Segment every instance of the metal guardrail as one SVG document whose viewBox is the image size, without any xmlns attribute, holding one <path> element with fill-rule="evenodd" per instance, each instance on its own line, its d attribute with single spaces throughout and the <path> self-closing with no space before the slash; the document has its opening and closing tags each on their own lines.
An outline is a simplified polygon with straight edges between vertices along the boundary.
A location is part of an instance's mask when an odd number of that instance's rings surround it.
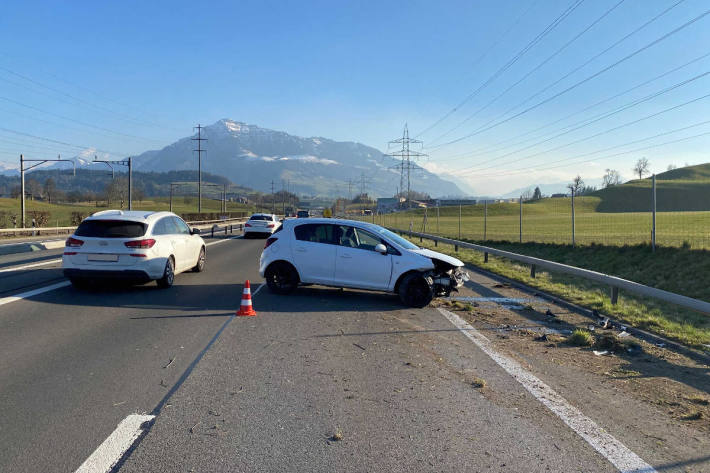
<svg viewBox="0 0 710 473">
<path fill-rule="evenodd" d="M 611 300 L 614 305 L 617 301 L 619 288 L 644 296 L 654 298 L 710 315 L 710 303 L 700 300 L 645 285 L 610 275 L 563 264 L 480 245 L 437 236 L 394 228 L 389 230 L 411 237 L 416 237 L 433 241 L 453 245 L 456 249 L 460 247 L 475 250 L 484 253 L 484 261 L 487 261 L 487 255 L 489 254 L 531 265 L 531 276 L 535 277 L 535 268 L 544 268 L 555 272 L 568 274 L 610 286 L 611 290 Z"/>
<path fill-rule="evenodd" d="M 53 233 L 58 234 L 58 232 L 70 232 L 76 229 L 76 226 L 67 226 L 65 227 L 44 227 L 12 228 L 0 229 L 0 234 L 7 233 L 31 233 L 35 232 L 39 235 L 42 232 L 51 234 Z M 203 225 L 228 222 L 241 221 L 245 221 L 245 218 L 230 218 L 228 219 L 196 221 L 185 222 L 189 225 Z"/>
</svg>

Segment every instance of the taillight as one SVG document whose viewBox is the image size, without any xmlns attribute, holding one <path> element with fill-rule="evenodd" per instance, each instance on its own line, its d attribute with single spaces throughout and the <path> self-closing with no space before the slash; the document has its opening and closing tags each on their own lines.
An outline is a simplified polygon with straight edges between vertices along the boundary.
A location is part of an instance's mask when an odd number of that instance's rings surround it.
<svg viewBox="0 0 710 473">
<path fill-rule="evenodd" d="M 276 225 L 274 224 L 269 224 L 268 223 L 267 228 L 272 228 Z"/>
<path fill-rule="evenodd" d="M 245 227 L 252 227 L 252 225 L 248 223 L 245 223 Z"/>
<path fill-rule="evenodd" d="M 65 243 L 65 247 L 75 248 L 79 248 L 83 245 L 84 241 L 71 237 L 67 239 Z"/>
<path fill-rule="evenodd" d="M 157 240 L 151 239 L 144 239 L 140 240 L 129 241 L 124 243 L 126 247 L 134 249 L 148 249 L 153 247 Z"/>
<path fill-rule="evenodd" d="M 73 255 L 77 255 L 77 252 L 64 252 L 63 255 L 69 255 L 69 256 Z"/>
<path fill-rule="evenodd" d="M 279 238 L 271 237 L 266 240 L 264 248 L 265 249 L 267 248 L 276 241 L 279 240 L 277 239 Z"/>
</svg>

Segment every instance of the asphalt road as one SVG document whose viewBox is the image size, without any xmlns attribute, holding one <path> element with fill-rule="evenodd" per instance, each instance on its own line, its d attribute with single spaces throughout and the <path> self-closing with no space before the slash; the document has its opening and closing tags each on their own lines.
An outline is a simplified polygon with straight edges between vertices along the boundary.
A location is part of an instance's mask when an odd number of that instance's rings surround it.
<svg viewBox="0 0 710 473">
<path fill-rule="evenodd" d="M 209 246 L 206 272 L 180 274 L 173 289 L 161 290 L 154 285 L 82 293 L 68 286 L 0 306 L 0 472 L 73 472 L 132 414 L 157 414 L 154 422 L 121 460 L 120 472 L 229 471 L 618 471 L 612 464 L 433 307 L 405 309 L 394 295 L 308 286 L 289 296 L 277 296 L 263 289 L 254 296 L 257 318 L 232 317 L 239 305 L 243 280 L 250 279 L 255 292 L 260 284 L 257 265 L 263 240 L 228 239 Z M 63 280 L 58 266 L 50 265 L 0 273 L 0 298 Z M 662 461 L 653 450 L 630 433 L 623 438 L 643 459 Z M 31 264 L 5 256 L 0 258 L 0 270 Z M 474 387 L 477 377 L 486 380 L 486 390 Z M 602 418 L 604 427 L 615 427 L 614 420 Z M 57 257 L 48 253 L 35 263 Z"/>
</svg>

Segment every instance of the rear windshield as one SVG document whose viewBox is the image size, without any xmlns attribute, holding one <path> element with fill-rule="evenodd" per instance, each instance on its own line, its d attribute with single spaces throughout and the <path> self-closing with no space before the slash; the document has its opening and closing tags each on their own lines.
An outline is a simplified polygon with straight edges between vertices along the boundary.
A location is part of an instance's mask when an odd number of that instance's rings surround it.
<svg viewBox="0 0 710 473">
<path fill-rule="evenodd" d="M 145 233 L 147 225 L 139 222 L 127 221 L 95 220 L 87 220 L 80 224 L 75 233 L 76 236 L 107 238 L 131 238 L 143 236 Z"/>
<path fill-rule="evenodd" d="M 270 221 L 272 220 L 272 216 L 262 215 L 252 215 L 250 218 L 250 220 L 261 220 Z"/>
<path fill-rule="evenodd" d="M 298 211 L 297 216 L 300 217 L 307 217 L 309 216 L 309 212 L 307 211 Z"/>
</svg>

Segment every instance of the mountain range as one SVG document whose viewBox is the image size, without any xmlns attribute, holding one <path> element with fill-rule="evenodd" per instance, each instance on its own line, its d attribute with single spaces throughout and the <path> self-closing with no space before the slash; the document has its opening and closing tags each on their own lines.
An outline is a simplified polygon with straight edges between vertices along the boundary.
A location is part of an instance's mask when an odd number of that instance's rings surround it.
<svg viewBox="0 0 710 473">
<path fill-rule="evenodd" d="M 202 170 L 226 177 L 236 184 L 265 192 L 271 192 L 272 182 L 275 191 L 287 187 L 289 191 L 304 195 L 339 196 L 358 195 L 362 189 L 372 196 L 381 197 L 394 195 L 399 187 L 400 172 L 394 167 L 400 162 L 372 147 L 353 142 L 341 142 L 319 137 L 304 138 L 228 119 L 223 119 L 202 128 L 201 137 L 208 141 L 203 141 Z M 146 171 L 192 170 L 197 169 L 196 136 L 183 138 L 161 149 L 144 152 L 134 158 L 135 170 Z M 465 194 L 456 184 L 419 167 L 412 175 L 412 189 L 435 196 Z"/>
</svg>

